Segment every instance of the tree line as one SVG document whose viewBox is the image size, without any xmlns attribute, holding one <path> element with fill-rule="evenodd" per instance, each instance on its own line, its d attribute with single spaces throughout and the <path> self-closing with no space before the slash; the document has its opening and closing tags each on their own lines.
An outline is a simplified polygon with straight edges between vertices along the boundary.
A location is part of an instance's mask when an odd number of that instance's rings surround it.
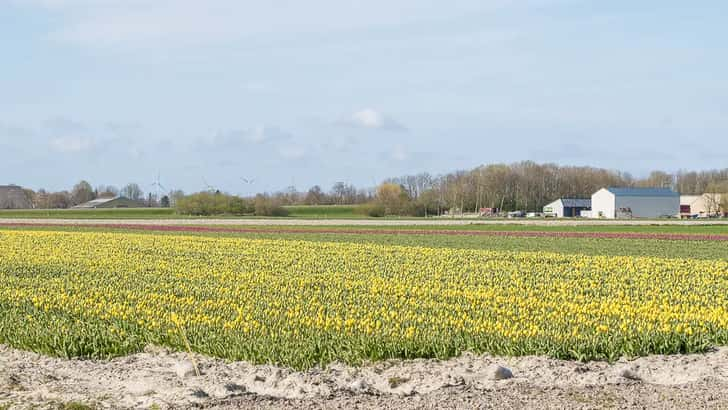
<svg viewBox="0 0 728 410">
<path fill-rule="evenodd" d="M 699 195 L 705 193 L 728 193 L 728 169 L 700 171 L 689 171 L 683 170 L 673 173 L 654 171 L 644 178 L 635 178 L 630 173 L 587 166 L 561 166 L 549 163 L 541 164 L 530 161 L 524 161 L 511 164 L 490 164 L 437 176 L 425 173 L 387 179 L 378 187 L 371 189 L 360 189 L 342 182 L 336 183 L 327 194 L 317 185 L 305 192 L 297 192 L 293 187 L 273 195 L 283 205 L 363 204 L 363 212 L 376 216 L 382 214 L 394 214 L 420 216 L 431 215 L 440 215 L 446 212 L 477 212 L 482 208 L 493 208 L 503 211 L 526 210 L 541 210 L 543 206 L 559 198 L 588 198 L 599 189 L 605 187 L 651 187 L 670 188 L 684 195 Z"/>
<path fill-rule="evenodd" d="M 263 193 L 244 198 L 218 191 L 206 191 L 190 195 L 178 190 L 171 191 L 160 198 L 151 192 L 145 193 L 138 184 L 130 183 L 119 189 L 110 185 L 100 185 L 95 188 L 87 181 L 81 181 L 69 191 L 52 192 L 24 190 L 36 208 L 67 208 L 98 198 L 122 196 L 149 206 L 169 206 L 184 214 L 205 215 L 226 214 L 241 215 L 248 214 L 272 216 L 285 214 L 285 205 L 358 205 L 359 212 L 372 216 L 395 215 L 427 216 L 458 212 L 477 212 L 483 208 L 493 208 L 503 212 L 517 210 L 534 211 L 559 198 L 588 198 L 600 188 L 613 186 L 628 187 L 655 187 L 670 188 L 684 195 L 699 195 L 705 193 L 724 193 L 723 200 L 728 202 L 728 169 L 697 171 L 682 170 L 674 173 L 654 171 L 644 178 L 636 178 L 626 172 L 586 166 L 561 166 L 549 163 L 541 164 L 530 161 L 508 164 L 491 164 L 436 176 L 426 173 L 389 178 L 376 187 L 359 188 L 346 182 L 337 182 L 327 191 L 318 184 L 303 192 L 292 187 L 273 193 Z M 723 208 L 728 210 L 728 203 Z"/>
<path fill-rule="evenodd" d="M 64 190 L 52 192 L 41 188 L 36 191 L 25 188 L 24 192 L 29 202 L 33 208 L 56 209 L 65 209 L 97 199 L 123 197 L 136 201 L 142 206 L 153 207 L 169 207 L 174 205 L 174 201 L 184 196 L 183 191 L 175 190 L 158 197 L 154 192 L 145 193 L 137 183 L 130 183 L 120 188 L 113 185 L 99 185 L 94 188 L 88 181 L 82 180 L 73 186 L 71 190 Z"/>
</svg>

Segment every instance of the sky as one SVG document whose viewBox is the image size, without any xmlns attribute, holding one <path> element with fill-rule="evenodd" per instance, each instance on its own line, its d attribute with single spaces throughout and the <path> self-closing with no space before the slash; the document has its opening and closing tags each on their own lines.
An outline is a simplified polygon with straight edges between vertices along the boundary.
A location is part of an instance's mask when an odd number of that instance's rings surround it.
<svg viewBox="0 0 728 410">
<path fill-rule="evenodd" d="M 387 177 L 424 172 L 438 174 L 490 163 L 529 160 L 567 165 L 591 165 L 643 175 L 652 170 L 728 168 L 728 55 L 726 51 L 728 3 L 723 1 L 451 0 L 263 0 L 0 0 L 0 173 L 0 184 L 13 183 L 36 189 L 66 190 L 83 178 L 95 185 L 138 183 L 149 192 L 158 178 L 164 187 L 194 192 L 211 187 L 238 194 L 280 190 L 292 185 L 302 191 L 317 183 L 326 189 L 338 181 L 371 187 Z"/>
</svg>

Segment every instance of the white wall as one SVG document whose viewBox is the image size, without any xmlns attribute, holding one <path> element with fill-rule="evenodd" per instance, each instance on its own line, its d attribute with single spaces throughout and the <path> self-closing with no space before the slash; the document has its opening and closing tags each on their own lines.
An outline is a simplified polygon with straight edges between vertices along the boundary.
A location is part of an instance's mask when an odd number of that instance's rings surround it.
<svg viewBox="0 0 728 410">
<path fill-rule="evenodd" d="M 615 196 L 611 192 L 604 188 L 603 188 L 592 195 L 591 202 L 592 207 L 591 218 L 604 218 L 615 219 Z"/>
<path fill-rule="evenodd" d="M 681 197 L 681 205 L 690 205 L 691 207 L 690 214 L 698 214 L 702 216 L 706 216 L 713 215 L 719 212 L 720 209 L 721 195 L 719 194 L 706 193 L 700 196 Z M 689 200 L 693 197 L 692 201 Z"/>
<path fill-rule="evenodd" d="M 560 199 L 544 206 L 543 211 L 544 213 L 549 212 L 555 213 L 557 217 L 562 218 L 564 215 L 564 208 L 561 199 Z M 547 208 L 551 208 L 551 211 L 547 211 Z"/>
<path fill-rule="evenodd" d="M 625 208 L 631 208 L 633 217 L 651 218 L 665 216 L 674 216 L 679 214 L 680 200 L 679 196 L 667 197 L 662 196 L 658 197 L 636 196 L 616 196 L 616 209 Z"/>
</svg>

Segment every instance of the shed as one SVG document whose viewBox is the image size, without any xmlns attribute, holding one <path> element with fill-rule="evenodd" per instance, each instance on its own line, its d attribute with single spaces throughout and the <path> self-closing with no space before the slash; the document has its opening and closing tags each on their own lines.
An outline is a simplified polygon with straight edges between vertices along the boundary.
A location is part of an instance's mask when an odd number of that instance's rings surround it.
<svg viewBox="0 0 728 410">
<path fill-rule="evenodd" d="M 580 216 L 582 211 L 591 209 L 591 199 L 575 198 L 561 198 L 543 207 L 544 214 L 551 214 L 557 217 L 576 217 Z"/>
<path fill-rule="evenodd" d="M 679 214 L 680 208 L 680 194 L 668 188 L 636 188 L 612 187 L 601 189 L 592 195 L 592 218 L 609 218 L 607 219 L 639 217 L 644 218 L 673 217 Z"/>
<path fill-rule="evenodd" d="M 84 203 L 74 206 L 73 209 L 86 209 L 109 208 L 138 208 L 145 207 L 145 204 L 141 201 L 133 200 L 123 197 L 117 197 L 115 198 L 100 198 Z"/>
</svg>

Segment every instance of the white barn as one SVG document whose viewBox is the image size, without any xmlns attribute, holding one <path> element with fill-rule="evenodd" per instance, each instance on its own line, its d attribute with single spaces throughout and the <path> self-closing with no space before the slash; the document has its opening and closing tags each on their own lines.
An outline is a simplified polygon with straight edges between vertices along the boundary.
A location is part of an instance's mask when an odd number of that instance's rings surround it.
<svg viewBox="0 0 728 410">
<path fill-rule="evenodd" d="M 592 218 L 606 218 L 610 219 L 636 217 L 646 218 L 667 217 L 673 217 L 679 214 L 680 204 L 680 194 L 668 188 L 603 188 L 592 195 Z"/>
<path fill-rule="evenodd" d="M 544 206 L 543 209 L 544 214 L 550 214 L 560 218 L 567 217 L 580 217 L 582 211 L 591 209 L 591 199 L 571 198 L 561 198 Z"/>
<path fill-rule="evenodd" d="M 726 210 L 722 209 L 721 202 L 722 198 L 720 193 L 706 193 L 702 195 L 684 195 L 680 197 L 680 217 L 690 217 L 694 216 L 703 218 L 704 217 L 721 216 Z"/>
</svg>

